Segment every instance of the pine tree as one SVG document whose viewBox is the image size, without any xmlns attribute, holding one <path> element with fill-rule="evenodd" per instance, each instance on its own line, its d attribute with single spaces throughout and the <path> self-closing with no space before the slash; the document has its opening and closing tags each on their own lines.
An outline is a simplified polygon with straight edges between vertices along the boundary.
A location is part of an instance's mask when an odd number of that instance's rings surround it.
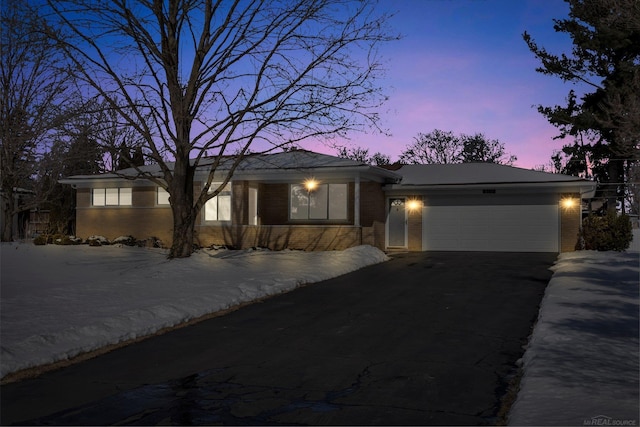
<svg viewBox="0 0 640 427">
<path fill-rule="evenodd" d="M 583 86 L 587 93 L 579 98 L 574 90 L 569 91 L 565 106 L 539 106 L 538 110 L 555 126 L 560 130 L 559 138 L 572 137 L 577 141 L 564 147 L 563 152 L 568 158 L 568 164 L 578 162 L 566 171 L 571 173 L 582 172 L 590 174 L 598 181 L 608 183 L 604 188 L 610 210 L 616 209 L 616 202 L 625 199 L 625 171 L 640 158 L 638 146 L 640 138 L 640 3 L 636 0 L 566 0 L 570 7 L 569 19 L 555 20 L 554 30 L 571 35 L 573 43 L 571 55 L 564 54 L 556 55 L 537 45 L 531 36 L 525 32 L 523 37 L 529 48 L 543 64 L 536 71 Z M 589 164 L 594 166 L 591 171 L 587 171 Z"/>
</svg>

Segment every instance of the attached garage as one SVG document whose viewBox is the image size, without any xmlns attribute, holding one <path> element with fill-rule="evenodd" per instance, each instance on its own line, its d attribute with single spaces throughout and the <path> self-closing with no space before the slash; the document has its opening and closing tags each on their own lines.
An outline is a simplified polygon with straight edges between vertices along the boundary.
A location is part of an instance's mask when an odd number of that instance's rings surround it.
<svg viewBox="0 0 640 427">
<path fill-rule="evenodd" d="M 590 197 L 595 188 L 595 183 L 571 176 L 547 173 L 488 163 L 471 163 L 447 165 L 404 165 L 396 171 L 402 176 L 401 182 L 385 186 L 387 198 L 387 246 L 390 250 L 457 251 L 539 252 L 562 252 L 574 249 L 581 220 L 581 199 Z"/>
<path fill-rule="evenodd" d="M 557 205 L 524 205 L 488 206 L 423 206 L 422 251 L 458 251 L 559 252 L 559 214 Z"/>
</svg>

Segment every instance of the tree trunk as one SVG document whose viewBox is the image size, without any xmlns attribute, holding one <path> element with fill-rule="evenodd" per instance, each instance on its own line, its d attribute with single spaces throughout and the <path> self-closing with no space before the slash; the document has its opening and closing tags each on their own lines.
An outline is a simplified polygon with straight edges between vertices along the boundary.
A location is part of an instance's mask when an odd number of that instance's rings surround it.
<svg viewBox="0 0 640 427">
<path fill-rule="evenodd" d="M 5 242 L 9 242 L 13 241 L 13 226 L 15 202 L 15 196 L 13 191 L 9 191 L 4 200 L 3 213 L 4 219 L 2 228 L 1 232 L 0 241 Z"/>
<path fill-rule="evenodd" d="M 187 158 L 177 159 L 174 166 L 173 176 L 169 188 L 170 198 L 173 217 L 173 235 L 169 258 L 185 258 L 190 256 L 193 251 L 194 233 L 194 229 L 197 213 L 194 208 L 194 176 L 195 168 L 191 166 L 188 157 Z"/>
<path fill-rule="evenodd" d="M 195 216 L 193 215 L 191 206 L 185 206 L 173 204 L 172 206 L 173 216 L 173 239 L 170 251 L 169 258 L 185 258 L 190 256 L 193 251 L 194 237 L 194 230 Z"/>
</svg>

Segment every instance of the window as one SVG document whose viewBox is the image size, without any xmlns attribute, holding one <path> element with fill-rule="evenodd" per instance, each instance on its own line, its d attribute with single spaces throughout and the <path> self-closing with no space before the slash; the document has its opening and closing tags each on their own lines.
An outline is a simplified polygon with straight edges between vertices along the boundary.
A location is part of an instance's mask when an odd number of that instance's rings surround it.
<svg viewBox="0 0 640 427">
<path fill-rule="evenodd" d="M 157 187 L 157 205 L 169 205 L 169 194 L 165 189 L 161 187 Z"/>
<path fill-rule="evenodd" d="M 348 188 L 347 184 L 320 184 L 313 190 L 309 190 L 302 184 L 291 184 L 290 213 L 290 218 L 297 220 L 347 220 L 347 196 Z"/>
<path fill-rule="evenodd" d="M 93 198 L 92 202 L 93 206 L 132 206 L 132 188 L 100 188 L 92 191 Z"/>
<path fill-rule="evenodd" d="M 227 184 L 218 194 L 218 195 L 206 202 L 204 209 L 204 221 L 231 221 L 231 185 Z M 222 183 L 212 183 L 211 187 L 216 190 Z"/>
</svg>

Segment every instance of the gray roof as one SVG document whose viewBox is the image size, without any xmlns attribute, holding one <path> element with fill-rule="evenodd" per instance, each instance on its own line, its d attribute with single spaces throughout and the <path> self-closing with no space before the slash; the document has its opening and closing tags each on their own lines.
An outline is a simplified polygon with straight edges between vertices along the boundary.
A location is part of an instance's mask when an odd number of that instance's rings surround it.
<svg viewBox="0 0 640 427">
<path fill-rule="evenodd" d="M 396 173 L 385 169 L 352 160 L 304 150 L 294 150 L 294 151 L 266 154 L 251 154 L 246 156 L 233 174 L 238 177 L 265 177 L 277 175 L 286 176 L 290 174 L 314 172 L 342 173 L 353 173 L 358 172 L 384 179 L 396 181 L 401 177 Z M 59 181 L 66 184 L 104 180 L 117 180 L 150 177 L 162 178 L 161 170 L 158 164 L 141 166 L 137 169 L 131 168 L 120 170 L 116 172 L 96 175 L 76 175 L 65 178 Z M 234 157 L 230 156 L 224 156 L 216 170 L 222 173 L 230 169 L 233 163 Z M 216 161 L 214 157 L 201 160 L 198 167 L 203 173 L 207 173 L 210 166 Z M 173 162 L 167 162 L 168 167 L 173 168 Z"/>
<path fill-rule="evenodd" d="M 414 186 L 490 184 L 535 183 L 558 183 L 587 182 L 578 177 L 560 174 L 549 173 L 525 169 L 504 165 L 489 163 L 464 163 L 462 164 L 439 164 L 417 165 L 405 165 L 396 171 L 403 177 L 399 185 L 410 185 Z"/>
<path fill-rule="evenodd" d="M 385 191 L 433 190 L 470 188 L 490 184 L 495 186 L 520 188 L 529 187 L 543 187 L 560 191 L 574 191 L 578 189 L 582 192 L 592 191 L 596 184 L 574 176 L 541 172 L 503 165 L 488 163 L 405 165 L 396 170 L 390 170 L 348 159 L 304 150 L 296 150 L 287 152 L 249 155 L 244 158 L 234 173 L 234 178 L 248 180 L 262 180 L 266 182 L 284 182 L 310 176 L 338 179 L 342 179 L 359 176 L 366 180 L 374 180 L 378 182 L 386 182 Z M 99 184 L 129 181 L 129 185 L 143 185 L 145 178 L 163 178 L 158 165 L 147 165 L 139 168 L 143 175 L 133 168 L 99 175 L 77 175 L 60 180 L 61 183 L 92 187 Z M 231 166 L 234 158 L 229 156 L 222 159 L 215 172 L 223 176 Z M 197 173 L 206 174 L 216 158 L 205 158 L 200 162 Z M 173 163 L 167 163 L 170 168 Z"/>
</svg>

